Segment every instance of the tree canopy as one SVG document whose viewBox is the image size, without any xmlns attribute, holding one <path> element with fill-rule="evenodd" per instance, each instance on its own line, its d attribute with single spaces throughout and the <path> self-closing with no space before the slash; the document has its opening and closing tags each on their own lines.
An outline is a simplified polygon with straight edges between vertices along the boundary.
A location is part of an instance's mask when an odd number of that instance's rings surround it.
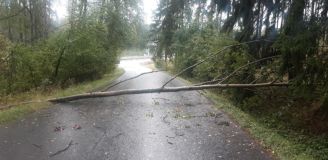
<svg viewBox="0 0 328 160">
<path fill-rule="evenodd" d="M 64 87 L 74 83 L 90 80 L 101 77 L 105 73 L 113 70 L 118 60 L 118 56 L 124 48 L 145 48 L 146 44 L 145 38 L 147 29 L 142 19 L 142 12 L 139 1 L 135 0 L 95 0 L 91 1 L 85 0 L 75 0 L 69 1 L 68 12 L 68 17 L 60 24 L 56 20 L 56 16 L 52 8 L 53 0 L 20 0 L 16 1 L 0 0 L 0 44 L 1 48 L 0 57 L 1 62 L 0 69 L 0 94 L 10 94 L 40 88 L 44 89 L 50 86 L 59 86 Z"/>
</svg>

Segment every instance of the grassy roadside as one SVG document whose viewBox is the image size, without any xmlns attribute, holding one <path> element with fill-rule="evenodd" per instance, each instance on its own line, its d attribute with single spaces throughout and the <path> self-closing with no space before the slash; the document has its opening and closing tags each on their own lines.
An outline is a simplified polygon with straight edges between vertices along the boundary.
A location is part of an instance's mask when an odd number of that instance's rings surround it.
<svg viewBox="0 0 328 160">
<path fill-rule="evenodd" d="M 247 132 L 267 150 L 271 152 L 277 159 L 288 160 L 324 160 L 328 159 L 328 139 L 327 135 L 322 135 L 320 136 L 304 134 L 300 132 L 296 132 L 291 129 L 281 128 L 282 124 L 268 116 L 269 117 L 256 117 L 244 111 L 238 107 L 232 104 L 232 102 L 222 94 L 216 93 L 210 90 L 207 90 L 200 92 L 205 96 L 212 100 L 217 108 L 225 112 Z M 183 80 L 190 84 L 192 83 L 187 80 Z"/>
<path fill-rule="evenodd" d="M 13 96 L 7 97 L 3 97 L 0 99 L 1 105 L 5 106 L 7 104 L 16 104 L 20 102 L 29 101 L 37 101 L 52 98 L 72 95 L 82 93 L 88 92 L 99 89 L 104 88 L 111 82 L 118 78 L 124 73 L 123 69 L 118 68 L 114 72 L 109 74 L 105 74 L 101 79 L 93 81 L 81 83 L 82 84 L 73 85 L 65 89 L 60 89 L 56 88 L 51 90 L 47 92 L 37 91 L 33 91 Z M 42 102 L 40 103 L 34 103 L 30 104 L 20 105 L 7 109 L 0 111 L 0 125 L 16 120 L 20 118 L 29 113 L 35 112 L 43 108 L 51 106 L 51 104 L 47 102 Z"/>
<path fill-rule="evenodd" d="M 286 129 L 280 128 L 278 123 L 263 118 L 255 117 L 243 111 L 239 108 L 235 106 L 226 98 L 222 95 L 214 93 L 210 91 L 206 91 L 205 96 L 209 97 L 215 103 L 216 107 L 222 110 L 232 117 L 243 128 L 263 146 L 279 159 L 288 160 L 308 160 L 327 159 L 328 149 L 326 145 L 328 140 L 326 136 L 311 136 Z"/>
<path fill-rule="evenodd" d="M 236 122 L 247 132 L 255 139 L 266 149 L 271 152 L 277 159 L 288 160 L 323 160 L 328 159 L 328 135 L 311 135 L 294 130 L 286 127 L 284 123 L 278 120 L 274 117 L 270 115 L 266 116 L 258 117 L 243 111 L 240 107 L 236 106 L 226 97 L 224 95 L 211 90 L 207 90 L 200 92 L 205 96 L 212 100 L 215 104 L 215 106 L 226 113 Z M 156 64 L 156 68 L 163 68 L 167 69 L 170 74 L 174 74 L 174 67 L 170 64 L 165 64 L 162 62 Z M 189 78 L 183 77 L 178 78 L 188 84 L 197 83 L 197 80 Z"/>
<path fill-rule="evenodd" d="M 324 160 L 328 159 L 328 136 L 326 135 L 316 136 L 318 135 L 310 135 L 300 132 L 295 132 L 294 130 L 286 128 L 281 128 L 282 124 L 268 116 L 269 117 L 256 117 L 244 111 L 238 107 L 232 104 L 232 102 L 222 94 L 216 93 L 210 90 L 201 91 L 202 94 L 212 100 L 217 108 L 225 112 L 247 132 L 267 150 L 271 152 L 277 159 L 288 160 Z M 195 80 L 190 80 L 182 79 L 189 84 Z"/>
</svg>

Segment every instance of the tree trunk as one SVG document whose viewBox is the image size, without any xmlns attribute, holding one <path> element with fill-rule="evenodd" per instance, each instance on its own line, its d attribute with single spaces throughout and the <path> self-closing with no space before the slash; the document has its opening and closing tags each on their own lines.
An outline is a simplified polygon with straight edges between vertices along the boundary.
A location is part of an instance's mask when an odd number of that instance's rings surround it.
<svg viewBox="0 0 328 160">
<path fill-rule="evenodd" d="M 57 103 L 67 102 L 76 100 L 93 98 L 108 97 L 123 95 L 141 94 L 150 93 L 174 92 L 187 91 L 201 90 L 208 89 L 218 89 L 239 88 L 257 88 L 262 87 L 287 86 L 290 84 L 286 83 L 262 83 L 260 84 L 221 84 L 209 85 L 193 86 L 173 87 L 148 89 L 136 89 L 124 90 L 105 92 L 101 92 L 89 93 L 77 95 L 66 97 L 51 99 L 47 100 L 50 102 Z"/>
</svg>

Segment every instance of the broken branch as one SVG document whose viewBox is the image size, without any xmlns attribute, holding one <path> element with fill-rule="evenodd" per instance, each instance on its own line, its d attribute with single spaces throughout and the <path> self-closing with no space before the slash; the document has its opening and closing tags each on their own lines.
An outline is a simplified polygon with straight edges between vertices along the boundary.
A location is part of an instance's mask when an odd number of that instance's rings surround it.
<svg viewBox="0 0 328 160">
<path fill-rule="evenodd" d="M 226 77 L 222 79 L 223 80 L 218 83 L 220 84 L 229 79 L 238 72 L 243 69 L 250 65 L 258 63 L 262 61 L 268 60 L 269 59 L 273 59 L 281 56 L 272 56 L 270 57 L 263 58 L 249 63 L 246 63 L 248 64 L 242 66 L 238 68 Z"/>
<path fill-rule="evenodd" d="M 217 52 L 210 54 L 204 59 L 184 69 L 175 75 L 161 87 L 163 88 L 169 83 L 185 72 L 192 68 L 193 68 L 203 63 L 212 58 L 220 53 L 221 53 L 226 50 L 233 47 L 240 46 L 246 44 L 258 42 L 264 41 L 268 41 L 266 40 L 252 40 L 254 41 L 250 41 L 237 44 L 226 46 L 222 48 L 224 49 L 222 49 Z"/>
<path fill-rule="evenodd" d="M 194 85 L 197 86 L 210 84 L 214 84 L 219 82 L 220 83 L 221 83 L 229 79 L 230 78 L 239 71 L 244 68 L 250 65 L 258 63 L 266 60 L 276 58 L 280 56 L 271 56 L 273 57 L 269 57 L 261 59 L 248 63 L 247 64 L 240 67 L 226 77 L 221 79 L 217 79 L 222 76 L 221 75 L 214 78 L 213 80 L 200 83 Z M 253 84 L 257 81 L 250 83 Z"/>
</svg>

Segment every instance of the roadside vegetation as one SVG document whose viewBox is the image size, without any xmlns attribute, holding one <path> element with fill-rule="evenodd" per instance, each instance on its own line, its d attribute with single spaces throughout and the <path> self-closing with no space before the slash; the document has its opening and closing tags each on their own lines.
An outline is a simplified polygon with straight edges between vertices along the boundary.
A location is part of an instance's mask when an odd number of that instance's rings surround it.
<svg viewBox="0 0 328 160">
<path fill-rule="evenodd" d="M 123 50 L 129 50 L 133 48 L 137 50 L 143 50 L 146 44 L 146 34 L 147 30 L 141 19 L 141 10 L 137 1 L 128 1 L 117 4 L 115 1 L 99 1 L 99 3 L 90 3 L 87 1 L 69 1 L 68 11 L 68 18 L 61 20 L 57 20 L 51 7 L 53 0 L 46 0 L 40 1 L 30 0 L 14 1 L 0 0 L 0 109 L 7 108 L 6 106 L 28 101 L 42 101 L 48 98 L 53 98 L 59 96 L 67 96 L 73 94 L 83 93 L 88 91 L 98 89 L 107 84 L 114 78 L 116 78 L 123 72 L 116 67 Z M 40 108 L 47 105 L 39 103 L 40 104 L 23 105 L 19 105 L 8 110 L 0 111 L 0 123 L 13 119 L 33 110 Z"/>
<path fill-rule="evenodd" d="M 181 76 L 196 83 L 209 84 L 259 84 L 288 83 L 289 87 L 241 88 L 214 90 L 208 95 L 214 99 L 219 107 L 228 113 L 245 128 L 269 150 L 280 159 L 328 159 L 328 26 L 328 0 L 265 0 L 160 0 L 150 28 L 143 23 L 140 2 L 136 0 L 74 0 L 69 2 L 67 19 L 61 22 L 56 19 L 50 6 L 53 0 L 22 0 L 16 1 L 0 0 L 0 105 L 5 106 L 26 101 L 38 101 L 59 96 L 66 96 L 100 88 L 122 73 L 116 68 L 120 55 L 142 55 L 145 48 L 150 47 L 150 52 L 154 54 L 154 60 L 158 66 L 163 66 L 171 72 L 176 73 L 195 64 L 200 63 L 186 70 Z M 20 117 L 48 105 L 44 103 L 17 105 L 18 106 L 0 112 L 0 124 Z"/>
<path fill-rule="evenodd" d="M 87 81 L 80 83 L 71 85 L 65 89 L 59 88 L 50 88 L 46 91 L 40 90 L 33 90 L 25 92 L 18 94 L 5 96 L 0 98 L 1 106 L 5 107 L 0 109 L 0 125 L 5 124 L 12 121 L 17 120 L 29 113 L 35 112 L 39 110 L 53 105 L 48 102 L 41 102 L 44 100 L 52 98 L 67 96 L 84 93 L 88 92 L 99 91 L 105 88 L 124 73 L 124 69 L 119 68 L 109 73 L 105 74 L 99 79 L 91 81 Z M 38 102 L 36 103 L 19 104 L 22 102 Z"/>
<path fill-rule="evenodd" d="M 205 62 L 186 71 L 182 76 L 196 83 L 203 82 L 210 84 L 220 83 L 227 84 L 252 84 L 261 83 L 288 82 L 290 87 L 274 87 L 243 89 L 211 90 L 211 97 L 216 101 L 218 106 L 228 113 L 266 147 L 271 150 L 279 159 L 327 159 L 328 151 L 328 62 L 328 35 L 327 24 L 328 1 L 320 1 L 303 0 L 279 1 L 224 0 L 214 1 L 167 1 L 161 0 L 151 30 L 153 43 L 152 50 L 155 54 L 154 59 L 158 66 L 163 66 L 174 73 L 178 72 L 203 60 L 209 58 Z M 210 58 L 207 57 L 233 44 L 246 43 L 238 46 L 229 48 L 222 52 Z"/>
</svg>

